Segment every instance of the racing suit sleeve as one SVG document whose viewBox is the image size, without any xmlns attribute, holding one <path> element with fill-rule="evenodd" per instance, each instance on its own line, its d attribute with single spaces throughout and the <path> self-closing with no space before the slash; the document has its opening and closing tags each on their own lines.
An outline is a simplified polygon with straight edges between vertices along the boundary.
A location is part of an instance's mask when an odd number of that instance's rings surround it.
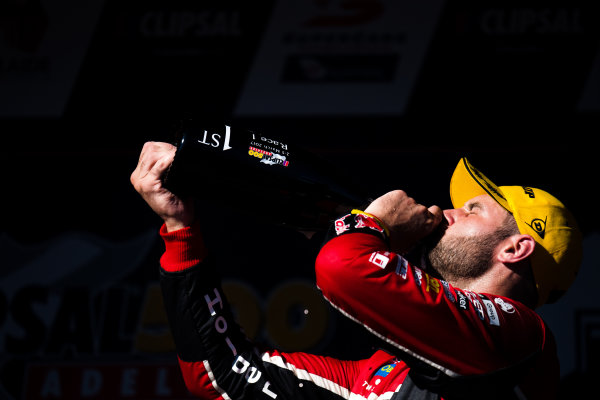
<svg viewBox="0 0 600 400">
<path fill-rule="evenodd" d="M 316 272 L 317 284 L 326 299 L 339 310 L 391 345 L 409 360 L 432 367 L 446 376 L 458 378 L 466 375 L 487 374 L 524 364 L 545 350 L 552 351 L 554 342 L 548 329 L 537 313 L 522 304 L 507 298 L 458 289 L 412 265 L 402 256 L 389 251 L 387 234 L 383 226 L 373 216 L 360 212 L 354 212 L 335 221 L 330 238 L 326 240 L 316 260 Z M 552 359 L 547 367 L 556 379 L 558 365 Z"/>
<path fill-rule="evenodd" d="M 160 232 L 165 244 L 165 251 L 161 258 L 160 278 L 164 301 L 184 381 L 189 391 L 199 397 L 206 399 L 329 399 L 348 398 L 352 384 L 358 377 L 365 361 L 344 361 L 302 353 L 285 353 L 274 350 L 260 349 L 248 340 L 236 323 L 220 285 L 220 279 L 212 264 L 211 258 L 203 244 L 199 227 L 193 226 L 168 233 L 163 225 Z"/>
</svg>

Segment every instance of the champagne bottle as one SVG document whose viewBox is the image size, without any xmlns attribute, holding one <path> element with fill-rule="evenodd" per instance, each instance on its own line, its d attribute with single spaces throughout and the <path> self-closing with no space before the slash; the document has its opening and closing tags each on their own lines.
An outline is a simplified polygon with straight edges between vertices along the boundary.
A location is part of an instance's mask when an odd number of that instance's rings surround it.
<svg viewBox="0 0 600 400">
<path fill-rule="evenodd" d="M 255 131 L 225 123 L 217 125 L 193 120 L 184 120 L 174 132 L 177 149 L 174 159 L 164 179 L 165 188 L 180 196 L 191 196 L 208 205 L 218 205 L 271 223 L 282 224 L 300 230 L 321 230 L 326 228 L 332 220 L 354 208 L 365 207 L 369 200 L 366 190 L 326 159 L 311 152 L 281 135 Z"/>
</svg>

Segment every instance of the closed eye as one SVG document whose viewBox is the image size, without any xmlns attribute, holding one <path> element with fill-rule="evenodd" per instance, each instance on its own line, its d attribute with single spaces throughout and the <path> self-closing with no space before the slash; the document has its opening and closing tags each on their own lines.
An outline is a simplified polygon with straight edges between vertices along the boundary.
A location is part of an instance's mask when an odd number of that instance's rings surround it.
<svg viewBox="0 0 600 400">
<path fill-rule="evenodd" d="M 482 207 L 481 203 L 477 202 L 473 202 L 468 204 L 467 205 L 467 211 L 471 212 L 477 211 L 482 209 Z"/>
</svg>

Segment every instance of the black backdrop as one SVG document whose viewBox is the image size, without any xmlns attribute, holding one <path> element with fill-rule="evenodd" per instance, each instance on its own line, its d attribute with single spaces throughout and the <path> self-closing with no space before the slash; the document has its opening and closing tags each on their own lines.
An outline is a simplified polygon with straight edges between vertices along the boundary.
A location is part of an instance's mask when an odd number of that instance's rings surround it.
<svg viewBox="0 0 600 400">
<path fill-rule="evenodd" d="M 168 140 L 171 123 L 186 114 L 218 121 L 227 119 L 271 134 L 284 133 L 301 145 L 325 157 L 377 193 L 401 187 L 422 203 L 449 207 L 448 182 L 459 157 L 466 156 L 497 183 L 536 186 L 554 193 L 573 210 L 586 236 L 586 276 L 579 292 L 561 307 L 541 311 L 557 328 L 565 388 L 572 391 L 577 378 L 598 372 L 598 301 L 591 298 L 598 260 L 597 155 L 600 109 L 598 6 L 589 1 L 562 1 L 550 5 L 535 1 L 440 1 L 418 6 L 382 1 L 315 1 L 305 4 L 307 17 L 298 17 L 286 1 L 119 1 L 104 0 L 74 7 L 75 2 L 11 1 L 0 6 L 0 82 L 3 186 L 2 291 L 0 296 L 1 356 L 0 398 L 137 398 L 186 397 L 174 363 L 173 351 L 156 287 L 158 259 L 162 246 L 156 235 L 159 223 L 128 182 L 145 140 Z M 313 289 L 312 262 L 315 243 L 296 232 L 262 223 L 260 216 L 247 217 L 216 209 L 205 211 L 211 246 L 228 257 L 222 273 L 240 302 L 253 305 L 239 314 L 256 339 L 291 350 L 316 351 L 340 357 L 363 357 L 380 344 L 324 306 Z M 315 112 L 320 96 L 332 99 Z M 396 16 L 408 26 L 389 24 Z M 315 311 L 303 317 L 297 307 Z M 290 305 L 282 315 L 275 305 Z M 254 105 L 243 110 L 241 99 Z M 276 75 L 267 66 L 279 65 Z"/>
</svg>

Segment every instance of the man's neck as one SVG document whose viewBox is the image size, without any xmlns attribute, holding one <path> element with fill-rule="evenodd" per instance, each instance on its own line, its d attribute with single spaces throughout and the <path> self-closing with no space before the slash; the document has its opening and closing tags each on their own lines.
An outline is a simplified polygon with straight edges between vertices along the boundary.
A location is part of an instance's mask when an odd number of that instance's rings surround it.
<svg viewBox="0 0 600 400">
<path fill-rule="evenodd" d="M 449 280 L 449 283 L 453 286 L 465 290 L 472 291 L 478 293 L 486 293 L 509 298 L 520 302 L 534 309 L 537 299 L 533 299 L 530 286 L 522 277 L 503 264 L 496 264 L 490 268 L 483 274 L 476 278 Z"/>
</svg>

